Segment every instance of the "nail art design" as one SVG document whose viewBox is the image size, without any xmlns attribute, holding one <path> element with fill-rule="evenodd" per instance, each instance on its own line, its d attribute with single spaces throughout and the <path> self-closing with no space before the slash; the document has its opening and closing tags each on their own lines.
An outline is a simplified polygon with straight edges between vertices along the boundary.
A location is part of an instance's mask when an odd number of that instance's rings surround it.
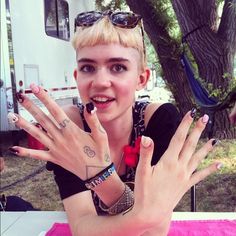
<svg viewBox="0 0 236 236">
<path fill-rule="evenodd" d="M 19 120 L 17 116 L 13 113 L 8 113 L 8 118 L 9 122 L 13 124 L 17 122 Z"/>
<path fill-rule="evenodd" d="M 217 145 L 220 141 L 218 139 L 214 139 L 213 141 L 212 139 L 212 146 Z"/>
<path fill-rule="evenodd" d="M 141 141 L 142 145 L 146 148 L 148 148 L 151 144 L 151 139 L 149 137 L 143 136 L 142 135 Z"/>
<path fill-rule="evenodd" d="M 93 103 L 91 102 L 86 104 L 86 108 L 87 112 L 91 114 L 95 113 L 96 109 L 97 110 Z"/>
<path fill-rule="evenodd" d="M 223 165 L 222 163 L 218 163 L 216 166 L 218 170 L 222 169 Z"/>
<path fill-rule="evenodd" d="M 19 103 L 23 103 L 24 99 L 24 97 L 22 93 L 21 92 L 17 92 L 16 95 L 16 99 L 17 99 Z"/>
<path fill-rule="evenodd" d="M 31 84 L 30 87 L 33 93 L 37 94 L 37 92 L 38 94 L 40 90 L 39 86 L 38 86 L 35 84 Z"/>
<path fill-rule="evenodd" d="M 196 110 L 197 112 L 196 108 L 192 108 L 191 113 L 190 111 L 190 116 L 193 118 L 195 118 L 196 114 Z"/>
<path fill-rule="evenodd" d="M 208 121 L 209 119 L 209 116 L 206 114 L 204 114 L 204 116 L 202 117 L 202 121 L 205 125 Z"/>
<path fill-rule="evenodd" d="M 12 153 L 16 155 L 20 153 L 19 152 L 16 148 L 12 147 L 11 146 L 8 150 Z"/>
</svg>

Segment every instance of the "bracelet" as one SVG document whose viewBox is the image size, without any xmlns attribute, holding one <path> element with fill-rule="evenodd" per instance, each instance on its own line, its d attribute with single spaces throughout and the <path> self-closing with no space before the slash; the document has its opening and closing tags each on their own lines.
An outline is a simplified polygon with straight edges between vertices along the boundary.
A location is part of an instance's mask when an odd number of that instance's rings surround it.
<svg viewBox="0 0 236 236">
<path fill-rule="evenodd" d="M 100 199 L 99 203 L 99 207 L 104 211 L 109 213 L 107 214 L 114 215 L 124 212 L 128 210 L 130 210 L 134 203 L 134 196 L 133 192 L 128 185 L 125 184 L 125 189 L 123 193 L 116 203 L 115 203 L 110 207 L 108 208 Z"/>
<path fill-rule="evenodd" d="M 115 167 L 113 163 L 110 164 L 110 165 L 100 172 L 93 177 L 85 181 L 84 182 L 85 186 L 89 189 L 92 189 L 99 185 L 107 179 L 108 177 L 112 175 L 115 170 Z"/>
</svg>

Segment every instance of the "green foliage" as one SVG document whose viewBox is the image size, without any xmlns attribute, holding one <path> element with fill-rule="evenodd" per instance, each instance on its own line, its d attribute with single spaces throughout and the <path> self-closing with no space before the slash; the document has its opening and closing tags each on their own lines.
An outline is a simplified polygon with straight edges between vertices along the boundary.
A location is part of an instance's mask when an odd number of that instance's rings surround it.
<svg viewBox="0 0 236 236">
<path fill-rule="evenodd" d="M 103 11 L 110 9 L 114 10 L 117 9 L 122 10 L 126 9 L 126 11 L 128 7 L 125 1 L 126 0 L 109 0 L 111 1 L 103 0 L 97 0 L 95 1 L 96 7 L 97 9 Z"/>
</svg>

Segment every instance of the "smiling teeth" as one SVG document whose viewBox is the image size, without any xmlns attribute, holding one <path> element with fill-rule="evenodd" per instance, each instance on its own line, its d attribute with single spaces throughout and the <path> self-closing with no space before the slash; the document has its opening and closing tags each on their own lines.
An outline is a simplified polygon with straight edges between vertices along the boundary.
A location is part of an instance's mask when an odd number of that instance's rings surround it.
<svg viewBox="0 0 236 236">
<path fill-rule="evenodd" d="M 110 100 L 108 98 L 100 97 L 94 97 L 93 100 L 99 102 L 105 102 Z"/>
</svg>

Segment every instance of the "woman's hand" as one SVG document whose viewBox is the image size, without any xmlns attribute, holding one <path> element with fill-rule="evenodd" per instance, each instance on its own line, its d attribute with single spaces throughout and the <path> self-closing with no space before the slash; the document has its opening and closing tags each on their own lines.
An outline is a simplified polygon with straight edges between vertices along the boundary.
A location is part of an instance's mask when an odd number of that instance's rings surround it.
<svg viewBox="0 0 236 236">
<path fill-rule="evenodd" d="M 202 170 L 196 171 L 199 164 L 213 147 L 217 140 L 211 139 L 202 147 L 199 150 L 195 151 L 200 136 L 205 127 L 209 117 L 205 115 L 199 119 L 189 135 L 188 132 L 192 123 L 193 119 L 190 112 L 188 112 L 183 119 L 171 141 L 168 148 L 156 165 L 151 166 L 151 161 L 154 145 L 153 141 L 147 137 L 142 137 L 140 153 L 140 160 L 137 169 L 135 181 L 135 188 L 134 192 L 135 196 L 135 201 L 133 209 L 135 213 L 141 216 L 141 219 L 151 226 L 157 226 L 158 221 L 161 224 L 166 217 L 170 216 L 173 210 L 182 197 L 190 187 L 202 180 L 207 176 L 220 168 L 221 164 L 219 163 L 215 163 Z"/>
<path fill-rule="evenodd" d="M 10 149 L 20 156 L 26 156 L 46 161 L 49 161 L 61 166 L 84 180 L 94 176 L 111 163 L 110 153 L 108 144 L 107 135 L 105 131 L 102 127 L 95 113 L 96 110 L 91 103 L 87 106 L 88 109 L 84 113 L 87 122 L 92 132 L 90 133 L 85 132 L 69 119 L 65 112 L 61 109 L 57 103 L 51 99 L 49 95 L 45 92 L 43 88 L 35 85 L 31 85 L 31 88 L 34 94 L 47 108 L 54 120 L 53 121 L 39 108 L 29 99 L 22 94 L 18 93 L 17 97 L 22 106 L 28 110 L 34 117 L 37 121 L 46 131 L 39 129 L 32 124 L 28 122 L 23 118 L 16 114 L 10 113 L 8 118 L 19 127 L 23 129 L 47 147 L 49 150 L 37 150 L 20 147 L 13 147 Z"/>
</svg>

